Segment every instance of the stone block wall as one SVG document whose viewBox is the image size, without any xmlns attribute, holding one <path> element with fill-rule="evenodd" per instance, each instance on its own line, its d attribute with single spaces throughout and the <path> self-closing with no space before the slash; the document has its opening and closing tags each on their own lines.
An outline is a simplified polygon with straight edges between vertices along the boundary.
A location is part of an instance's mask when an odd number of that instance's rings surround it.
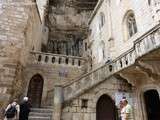
<svg viewBox="0 0 160 120">
<path fill-rule="evenodd" d="M 82 67 L 65 65 L 54 64 L 50 65 L 44 64 L 30 64 L 25 68 L 24 75 L 25 82 L 26 86 L 25 87 L 25 91 L 24 96 L 27 95 L 29 83 L 32 77 L 37 74 L 40 74 L 44 80 L 43 90 L 42 99 L 42 106 L 48 106 L 53 104 L 54 86 L 58 84 L 63 84 L 67 82 L 71 82 L 72 80 L 77 78 L 81 76 L 84 72 Z M 60 72 L 65 70 L 65 75 L 59 75 L 61 74 Z"/>
<path fill-rule="evenodd" d="M 155 7 L 151 5 L 149 5 L 148 1 L 144 0 L 138 2 L 134 0 L 127 1 L 119 0 L 113 0 L 109 1 L 101 0 L 103 1 L 95 11 L 95 13 L 93 13 L 92 18 L 90 21 L 90 29 L 92 30 L 91 34 L 89 38 L 91 46 L 90 47 L 92 51 L 92 56 L 93 62 L 94 63 L 96 68 L 96 64 L 100 62 L 101 63 L 107 61 L 107 60 L 109 56 L 112 60 L 113 59 L 119 56 L 128 50 L 132 47 L 135 40 L 152 28 L 156 24 L 158 24 L 158 21 L 154 19 L 154 15 L 155 16 L 152 12 L 152 11 Z M 130 38 L 126 38 L 126 35 L 124 35 L 128 32 L 124 29 L 126 25 L 125 21 L 126 13 L 131 10 L 135 15 L 135 16 L 138 32 Z M 105 21 L 104 25 L 101 29 L 99 26 L 101 21 L 100 16 L 101 13 L 104 13 Z M 100 61 L 99 60 L 99 55 L 103 53 L 105 57 Z M 103 48 L 99 46 L 102 42 L 104 45 L 104 53 L 101 49 Z M 157 1 L 156 5 L 160 4 Z"/>
<path fill-rule="evenodd" d="M 22 71 L 26 64 L 26 59 L 28 55 L 28 50 L 29 52 L 32 48 L 31 44 L 36 45 L 36 49 L 40 41 L 41 29 L 41 25 L 38 14 L 36 6 L 37 5 L 29 0 L 25 1 L 13 0 L 8 1 L 4 0 L 1 1 L 0 2 L 0 54 L 0 93 L 1 99 L 0 97 L 0 102 L 2 102 L 0 107 L 5 106 L 8 102 L 8 101 L 18 97 L 21 95 L 22 85 L 23 80 Z"/>
<path fill-rule="evenodd" d="M 96 120 L 96 106 L 99 99 L 102 95 L 108 95 L 115 103 L 116 101 L 116 93 L 118 92 L 122 92 L 127 91 L 130 95 L 131 98 L 133 95 L 131 88 L 127 85 L 130 85 L 126 82 L 122 80 L 119 80 L 114 77 L 112 77 L 106 80 L 104 81 L 106 82 L 101 83 L 93 88 L 87 91 L 87 92 L 80 96 L 70 101 L 64 103 L 62 111 L 62 120 Z M 87 107 L 84 107 L 82 102 L 83 100 L 87 100 L 87 104 L 86 102 Z M 121 90 L 123 89 L 124 91 L 118 91 L 121 89 Z M 132 103 L 131 103 L 132 105 L 134 104 Z"/>
<path fill-rule="evenodd" d="M 15 79 L 16 74 L 17 62 L 18 62 L 21 55 L 21 51 L 24 44 L 25 37 L 24 36 L 24 32 L 28 17 L 28 15 L 25 7 L 17 2 L 15 1 L 13 2 L 12 0 L 10 1 L 2 1 L 1 4 L 1 9 L 2 11 L 0 15 L 0 64 L 1 74 L 0 72 L 1 79 L 1 83 L 0 81 L 1 86 L 0 88 L 1 90 L 0 95 L 6 97 L 1 97 L 1 101 L 5 102 L 3 104 L 4 106 L 6 103 L 10 98 L 11 94 L 12 84 Z"/>
</svg>

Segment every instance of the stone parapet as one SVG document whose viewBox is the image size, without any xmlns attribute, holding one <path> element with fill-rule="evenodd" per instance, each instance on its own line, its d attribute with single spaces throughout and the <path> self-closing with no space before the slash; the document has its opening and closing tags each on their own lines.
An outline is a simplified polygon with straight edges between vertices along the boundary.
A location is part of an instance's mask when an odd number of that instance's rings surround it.
<svg viewBox="0 0 160 120">
<path fill-rule="evenodd" d="M 61 64 L 70 66 L 74 66 L 81 67 L 85 64 L 86 60 L 84 58 L 72 56 L 63 55 L 55 54 L 48 53 L 36 52 L 31 52 L 30 56 L 30 60 L 31 59 L 33 60 L 29 61 L 35 64 Z"/>
</svg>

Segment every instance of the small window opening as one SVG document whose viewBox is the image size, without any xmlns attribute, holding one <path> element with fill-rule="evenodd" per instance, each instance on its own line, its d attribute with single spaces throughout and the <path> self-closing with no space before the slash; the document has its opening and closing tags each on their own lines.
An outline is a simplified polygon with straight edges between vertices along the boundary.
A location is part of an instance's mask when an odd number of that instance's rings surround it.
<svg viewBox="0 0 160 120">
<path fill-rule="evenodd" d="M 82 99 L 82 103 L 81 108 L 87 108 L 88 106 L 88 99 Z"/>
</svg>

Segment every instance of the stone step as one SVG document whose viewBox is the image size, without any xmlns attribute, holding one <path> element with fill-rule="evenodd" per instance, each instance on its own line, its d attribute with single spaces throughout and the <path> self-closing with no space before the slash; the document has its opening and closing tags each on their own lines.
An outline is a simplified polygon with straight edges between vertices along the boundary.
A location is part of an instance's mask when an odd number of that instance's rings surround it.
<svg viewBox="0 0 160 120">
<path fill-rule="evenodd" d="M 53 111 L 53 109 L 49 108 L 32 108 L 30 113 L 29 116 L 29 120 L 51 120 Z"/>
<path fill-rule="evenodd" d="M 53 109 L 49 108 L 33 108 L 32 107 L 31 112 L 42 113 L 52 113 L 53 111 Z"/>
<path fill-rule="evenodd" d="M 48 109 L 53 109 L 53 106 L 45 106 L 41 108 Z"/>
<path fill-rule="evenodd" d="M 49 117 L 43 117 L 35 116 L 31 116 L 30 115 L 29 120 L 51 120 L 51 118 Z"/>
<path fill-rule="evenodd" d="M 45 117 L 51 117 L 52 116 L 52 112 L 45 113 L 37 112 L 30 112 L 30 114 L 28 115 L 33 116 L 39 116 L 42 117 L 40 116 Z"/>
</svg>

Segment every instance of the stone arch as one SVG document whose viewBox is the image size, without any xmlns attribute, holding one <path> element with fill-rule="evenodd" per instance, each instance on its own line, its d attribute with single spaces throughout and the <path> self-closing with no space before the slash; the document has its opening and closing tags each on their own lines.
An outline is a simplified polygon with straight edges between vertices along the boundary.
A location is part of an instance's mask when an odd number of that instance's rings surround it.
<svg viewBox="0 0 160 120">
<path fill-rule="evenodd" d="M 148 91 L 149 90 L 154 89 L 158 91 L 158 92 L 160 96 L 160 89 L 158 85 L 154 84 L 148 84 L 146 85 L 147 84 L 143 85 L 140 89 L 141 93 L 144 92 Z"/>
<path fill-rule="evenodd" d="M 26 83 L 26 88 L 24 94 L 24 96 L 26 96 L 28 91 L 29 83 L 33 76 L 37 74 L 41 75 L 43 77 L 44 83 L 43 92 L 42 99 L 46 97 L 47 95 L 47 90 L 46 92 L 47 88 L 47 79 L 43 71 L 42 70 L 38 70 L 28 71 L 28 70 L 23 74 L 26 74 L 25 81 L 26 81 L 25 85 Z"/>
<path fill-rule="evenodd" d="M 24 77 L 26 86 L 24 91 L 24 95 L 22 96 L 27 96 L 27 94 L 29 86 L 30 81 L 34 75 L 38 74 L 42 76 L 44 81 L 43 90 L 42 97 L 41 106 L 45 105 L 46 103 L 47 94 L 48 90 L 47 86 L 48 82 L 47 76 L 45 74 L 43 70 L 33 70 L 27 69 L 24 74 L 27 76 Z"/>
<path fill-rule="evenodd" d="M 151 89 L 145 92 L 144 93 L 145 108 L 146 109 L 147 117 L 149 120 L 159 120 L 160 118 L 160 99 L 158 91 L 155 89 Z"/>
<path fill-rule="evenodd" d="M 32 76 L 31 80 L 29 82 L 28 90 L 27 95 L 31 101 L 32 106 L 35 107 L 40 107 L 41 105 L 43 91 L 44 81 L 43 77 L 39 74 L 34 74 L 36 75 Z"/>
<path fill-rule="evenodd" d="M 143 105 L 143 112 L 145 116 L 144 117 L 149 120 L 159 120 L 160 118 L 160 99 L 159 94 L 157 89 L 153 88 L 154 89 L 149 89 L 144 92 L 143 93 L 143 102 L 144 100 Z"/>
<path fill-rule="evenodd" d="M 137 98 L 138 96 L 138 101 L 137 102 L 139 105 L 138 104 L 139 108 L 137 109 L 141 109 L 141 113 L 140 113 L 143 118 L 143 119 L 147 120 L 147 115 L 145 103 L 144 97 L 144 93 L 151 90 L 156 90 L 158 92 L 159 96 L 160 99 L 160 90 L 158 85 L 152 84 L 146 84 L 148 85 L 144 85 L 138 90 L 138 94 Z"/>
<path fill-rule="evenodd" d="M 100 97 L 97 102 L 96 107 L 96 120 L 107 120 L 105 119 L 110 120 L 115 120 L 116 118 L 116 109 L 115 104 L 111 97 L 109 95 L 105 94 L 104 94 L 101 96 Z"/>
<path fill-rule="evenodd" d="M 107 93 L 108 89 L 103 88 L 105 89 L 100 89 L 99 92 L 96 93 L 94 97 L 93 102 L 95 103 L 93 107 L 97 108 L 96 107 L 96 104 L 101 96 L 105 94 L 109 96 L 110 96 L 111 99 L 114 100 L 114 97 L 112 93 L 108 92 Z"/>
</svg>

